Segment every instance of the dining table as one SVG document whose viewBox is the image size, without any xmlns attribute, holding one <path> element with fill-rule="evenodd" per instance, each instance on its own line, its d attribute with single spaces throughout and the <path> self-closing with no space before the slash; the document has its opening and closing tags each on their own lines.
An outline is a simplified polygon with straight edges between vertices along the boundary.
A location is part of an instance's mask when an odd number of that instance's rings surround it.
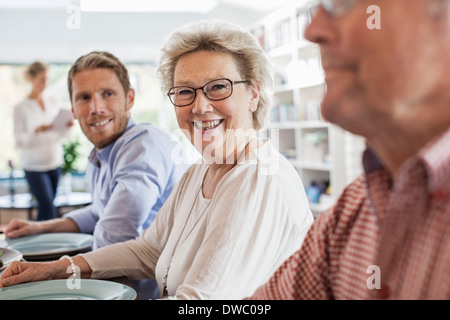
<svg viewBox="0 0 450 320">
<path fill-rule="evenodd" d="M 20 193 L 12 195 L 6 195 L 0 196 L 0 212 L 2 209 L 15 210 L 25 210 L 27 213 L 28 220 L 32 220 L 33 214 L 33 209 L 37 208 L 38 204 L 30 193 Z M 88 205 L 92 202 L 92 198 L 90 193 L 86 192 L 69 192 L 71 193 L 57 195 L 54 201 L 54 205 L 58 208 L 58 214 L 61 215 L 63 208 L 75 208 L 84 206 Z"/>
</svg>

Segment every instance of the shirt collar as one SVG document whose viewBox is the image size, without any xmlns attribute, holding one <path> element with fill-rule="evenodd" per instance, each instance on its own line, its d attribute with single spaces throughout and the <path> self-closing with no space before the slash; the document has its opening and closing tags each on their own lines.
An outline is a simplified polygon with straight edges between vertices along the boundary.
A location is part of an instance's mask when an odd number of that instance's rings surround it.
<svg viewBox="0 0 450 320">
<path fill-rule="evenodd" d="M 367 147 L 363 154 L 363 168 L 365 173 L 367 174 L 384 168 L 383 164 L 381 162 L 370 147 Z"/>
<path fill-rule="evenodd" d="M 100 167 L 102 161 L 104 161 L 108 159 L 111 151 L 117 140 L 116 140 L 111 143 L 105 147 L 101 149 L 98 149 L 94 147 L 90 154 L 89 153 L 88 159 L 91 163 L 98 167 Z M 121 136 L 135 125 L 135 123 L 134 119 L 130 117 L 128 121 L 126 129 L 124 131 Z"/>
<path fill-rule="evenodd" d="M 424 166 L 427 172 L 428 180 L 428 187 L 431 192 L 446 186 L 450 180 L 450 128 L 446 132 L 432 141 L 423 148 L 420 151 L 417 155 L 407 160 L 405 163 L 409 162 L 409 167 L 413 161 L 414 162 Z M 368 147 L 363 154 L 363 167 L 366 174 L 379 170 L 387 171 L 382 163 L 370 147 Z"/>
<path fill-rule="evenodd" d="M 430 190 L 433 191 L 443 188 L 447 185 L 450 180 L 450 129 L 449 129 L 422 149 L 419 155 L 423 162 L 428 172 L 429 186 Z"/>
</svg>

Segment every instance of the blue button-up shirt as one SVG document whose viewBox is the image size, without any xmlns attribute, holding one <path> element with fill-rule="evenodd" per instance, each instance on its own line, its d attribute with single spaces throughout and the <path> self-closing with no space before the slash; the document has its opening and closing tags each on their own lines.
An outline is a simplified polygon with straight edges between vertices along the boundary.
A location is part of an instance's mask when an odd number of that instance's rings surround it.
<svg viewBox="0 0 450 320">
<path fill-rule="evenodd" d="M 189 165 L 189 161 L 179 161 L 184 158 L 179 153 L 184 151 L 180 143 L 169 134 L 153 125 L 149 124 L 137 124 L 130 118 L 126 130 L 120 138 L 111 144 L 100 150 L 94 148 L 89 157 L 89 162 L 86 174 L 88 185 L 93 201 L 91 205 L 68 213 L 64 216 L 73 219 L 83 233 L 91 233 L 94 237 L 92 249 L 135 238 L 153 222 L 159 209 L 164 203 L 179 180 Z"/>
</svg>

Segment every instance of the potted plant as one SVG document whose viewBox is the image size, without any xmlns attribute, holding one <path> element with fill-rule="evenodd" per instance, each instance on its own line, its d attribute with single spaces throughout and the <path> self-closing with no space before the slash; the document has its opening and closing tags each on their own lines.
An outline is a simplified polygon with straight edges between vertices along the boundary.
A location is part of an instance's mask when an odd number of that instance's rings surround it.
<svg viewBox="0 0 450 320">
<path fill-rule="evenodd" d="M 76 172 L 76 164 L 78 157 L 79 159 L 80 154 L 78 150 L 80 144 L 78 140 L 72 141 L 63 145 L 64 161 L 62 168 L 62 179 L 60 187 L 61 193 L 66 195 L 72 192 L 72 172 Z"/>
<path fill-rule="evenodd" d="M 62 166 L 62 170 L 63 174 L 67 174 L 76 171 L 76 169 L 75 165 L 77 160 L 80 155 L 78 151 L 80 144 L 78 140 L 64 144 L 63 146 L 64 158 L 64 162 Z"/>
</svg>

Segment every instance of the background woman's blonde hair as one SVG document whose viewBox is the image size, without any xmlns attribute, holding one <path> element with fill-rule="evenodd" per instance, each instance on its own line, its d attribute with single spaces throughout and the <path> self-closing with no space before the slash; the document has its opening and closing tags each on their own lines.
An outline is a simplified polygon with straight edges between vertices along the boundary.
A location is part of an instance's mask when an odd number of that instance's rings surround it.
<svg viewBox="0 0 450 320">
<path fill-rule="evenodd" d="M 199 21 L 182 26 L 171 33 L 162 49 L 158 69 L 158 75 L 161 82 L 162 90 L 166 94 L 174 85 L 174 78 L 175 68 L 180 57 L 188 53 L 202 50 L 229 53 L 233 56 L 243 80 L 247 80 L 256 83 L 260 86 L 260 97 L 257 110 L 253 113 L 253 127 L 257 130 L 263 127 L 270 112 L 271 100 L 273 85 L 273 76 L 271 63 L 253 35 L 247 31 L 233 24 L 217 21 Z"/>
<path fill-rule="evenodd" d="M 47 65 L 41 62 L 37 61 L 35 62 L 34 62 L 27 67 L 25 71 L 25 76 L 30 78 L 34 78 L 40 73 L 44 71 L 47 71 Z"/>
</svg>

